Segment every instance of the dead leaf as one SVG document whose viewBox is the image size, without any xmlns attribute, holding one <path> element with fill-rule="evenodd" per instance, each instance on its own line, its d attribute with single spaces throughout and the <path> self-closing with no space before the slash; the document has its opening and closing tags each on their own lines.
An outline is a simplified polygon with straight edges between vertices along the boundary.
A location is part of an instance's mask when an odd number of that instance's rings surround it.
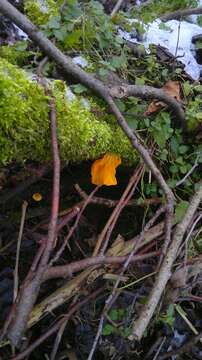
<svg viewBox="0 0 202 360">
<path fill-rule="evenodd" d="M 180 95 L 180 82 L 176 81 L 169 80 L 161 89 L 161 90 L 165 91 L 166 94 L 171 96 L 171 97 L 175 98 L 176 101 L 180 102 L 182 101 Z M 146 116 L 148 116 L 158 111 L 167 106 L 164 102 L 156 100 L 155 100 L 151 102 L 144 114 Z"/>
</svg>

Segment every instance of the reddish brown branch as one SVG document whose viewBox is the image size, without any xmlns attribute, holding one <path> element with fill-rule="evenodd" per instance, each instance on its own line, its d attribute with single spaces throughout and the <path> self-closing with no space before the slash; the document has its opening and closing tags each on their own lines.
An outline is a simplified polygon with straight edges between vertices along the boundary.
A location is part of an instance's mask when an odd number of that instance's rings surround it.
<svg viewBox="0 0 202 360">
<path fill-rule="evenodd" d="M 48 231 L 48 235 L 45 246 L 40 248 L 44 250 L 41 253 L 41 259 L 38 259 L 38 266 L 35 274 L 30 271 L 22 286 L 18 297 L 16 302 L 16 306 L 13 320 L 10 325 L 8 331 L 8 337 L 14 346 L 18 346 L 21 340 L 26 327 L 29 315 L 37 298 L 44 272 L 45 272 L 49 258 L 53 249 L 57 231 L 57 223 L 59 207 L 60 178 L 60 161 L 58 145 L 57 140 L 57 132 L 56 117 L 55 102 L 52 96 L 50 99 L 50 117 L 51 137 L 51 141 L 53 161 L 53 180 L 52 203 L 51 215 L 49 227 Z"/>
<path fill-rule="evenodd" d="M 65 277 L 72 276 L 73 273 L 83 270 L 89 267 L 94 265 L 111 264 L 120 264 L 124 262 L 127 258 L 129 256 L 99 256 L 95 257 L 92 257 L 77 261 L 71 263 L 67 265 L 60 266 L 56 266 L 49 269 L 45 272 L 43 280 L 46 281 L 46 280 L 61 277 Z M 159 256 L 160 252 L 161 251 L 154 251 L 149 253 L 140 255 L 134 255 L 131 260 L 131 262 L 133 262 L 142 261 L 151 257 Z"/>
<path fill-rule="evenodd" d="M 126 206 L 137 206 L 144 207 L 152 205 L 157 205 L 163 202 L 163 199 L 160 197 L 153 197 L 155 198 L 142 199 L 141 201 L 135 200 L 137 199 L 132 199 L 127 202 Z M 110 208 L 114 207 L 118 204 L 119 200 L 114 200 L 101 197 L 99 197 L 93 196 L 90 202 L 94 204 L 102 205 Z M 79 194 L 84 200 L 87 198 L 88 198 L 88 194 L 83 190 L 81 188 L 78 184 L 75 184 L 75 188 Z"/>
<path fill-rule="evenodd" d="M 103 290 L 103 288 L 100 288 L 89 295 L 83 300 L 75 304 L 64 317 L 57 322 L 45 333 L 33 343 L 24 351 L 11 359 L 12 360 L 20 360 L 28 356 L 35 349 L 48 338 L 53 334 L 56 333 L 63 323 L 68 321 L 72 317 L 74 313 L 91 300 L 97 297 Z"/>
</svg>

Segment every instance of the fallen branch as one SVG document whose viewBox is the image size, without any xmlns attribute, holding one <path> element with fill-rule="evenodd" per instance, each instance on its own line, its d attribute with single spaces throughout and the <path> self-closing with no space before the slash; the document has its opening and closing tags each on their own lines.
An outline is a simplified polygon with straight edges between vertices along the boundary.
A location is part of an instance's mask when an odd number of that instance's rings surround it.
<svg viewBox="0 0 202 360">
<path fill-rule="evenodd" d="M 132 196 L 134 192 L 134 190 L 142 175 L 143 171 L 143 167 L 144 166 L 140 165 L 135 170 L 129 181 L 127 186 L 124 191 L 116 207 L 113 211 L 110 217 L 104 227 L 102 231 L 97 240 L 95 248 L 93 252 L 93 256 L 97 256 L 100 250 L 100 255 L 104 255 L 104 253 L 107 247 L 111 233 L 114 227 L 121 212 L 127 203 L 128 201 Z M 104 246 L 103 244 L 104 241 Z"/>
<path fill-rule="evenodd" d="M 66 265 L 56 266 L 52 267 L 45 272 L 44 276 L 43 281 L 50 279 L 61 277 L 70 277 L 75 273 L 85 269 L 91 266 L 109 264 L 120 264 L 124 262 L 127 258 L 127 256 L 98 256 L 96 257 L 92 257 L 81 260 L 76 261 Z M 152 252 L 140 255 L 135 255 L 131 258 L 131 262 L 135 262 L 142 261 L 151 257 L 159 256 L 160 252 L 161 251 L 154 251 Z"/>
<path fill-rule="evenodd" d="M 35 274 L 30 270 L 22 286 L 16 301 L 16 305 L 13 316 L 13 319 L 9 325 L 7 336 L 14 346 L 18 346 L 22 338 L 22 336 L 26 328 L 29 316 L 38 295 L 44 272 L 45 272 L 51 253 L 53 249 L 57 231 L 57 224 L 59 208 L 60 175 L 60 160 L 57 139 L 56 117 L 56 113 L 54 100 L 51 96 L 50 101 L 50 117 L 51 137 L 51 141 L 53 160 L 53 181 L 52 202 L 51 217 L 45 246 L 42 246 L 41 258 L 38 261 L 38 266 Z"/>
<path fill-rule="evenodd" d="M 18 276 L 19 266 L 20 252 L 21 244 L 23 233 L 25 221 L 26 214 L 28 203 L 27 201 L 24 201 L 22 205 L 22 211 L 20 227 L 17 243 L 16 256 L 16 261 L 14 273 L 14 284 L 13 297 L 13 301 L 15 301 L 16 297 L 17 297 L 19 284 Z"/>
<path fill-rule="evenodd" d="M 187 211 L 183 219 L 177 226 L 173 236 L 172 242 L 165 257 L 158 274 L 152 290 L 147 303 L 143 308 L 137 320 L 134 321 L 132 333 L 129 337 L 130 340 L 141 340 L 142 337 L 150 321 L 159 302 L 167 283 L 171 276 L 171 272 L 173 264 L 177 256 L 178 250 L 182 242 L 185 233 L 202 199 L 202 182 L 201 182 L 191 201 Z"/>
<path fill-rule="evenodd" d="M 152 159 L 148 150 L 144 147 L 136 134 L 129 126 L 113 100 L 111 92 L 103 83 L 88 74 L 73 63 L 70 58 L 67 57 L 53 44 L 22 14 L 6 0 L 0 0 L 0 12 L 6 16 L 28 34 L 28 35 L 46 55 L 54 60 L 59 67 L 61 67 L 66 74 L 70 74 L 82 83 L 94 91 L 105 100 L 113 114 L 115 115 L 118 123 L 130 141 L 133 147 L 141 156 L 147 166 L 151 171 L 165 195 L 167 200 L 166 210 L 166 232 L 165 239 L 166 243 L 170 243 L 171 232 L 174 201 L 174 197 L 172 192 L 158 168 Z M 27 316 L 20 322 L 24 325 L 17 330 L 15 325 L 15 332 L 12 326 L 10 329 L 10 335 L 13 331 L 11 338 L 14 345 L 18 343 L 26 324 Z M 40 276 L 34 278 L 33 283 L 36 290 L 35 294 L 38 294 L 38 288 L 39 278 L 41 278 L 41 273 Z M 41 262 L 42 260 L 43 265 L 46 263 L 47 257 L 43 256 Z M 30 291 L 27 292 L 25 298 L 29 298 Z M 30 307 L 31 310 L 33 303 Z M 36 300 L 36 296 L 33 302 Z"/>
<path fill-rule="evenodd" d="M 126 98 L 130 96 L 140 97 L 142 99 L 148 100 L 148 99 L 152 100 L 153 99 L 159 100 L 163 102 L 169 106 L 174 112 L 181 126 L 184 131 L 186 130 L 185 115 L 180 103 L 179 102 L 175 100 L 175 98 L 169 95 L 164 91 L 162 89 L 158 89 L 150 86 L 128 85 L 123 85 L 119 86 L 111 87 L 110 92 L 111 96 L 117 98 Z"/>
<path fill-rule="evenodd" d="M 134 242 L 132 251 L 130 253 L 126 258 L 125 262 L 123 264 L 122 269 L 119 275 L 117 280 L 114 285 L 112 291 L 108 297 L 105 302 L 105 305 L 100 319 L 98 328 L 97 333 L 92 346 L 90 353 L 88 357 L 88 360 L 92 360 L 97 345 L 102 332 L 103 327 L 105 318 L 107 314 L 110 310 L 114 302 L 115 302 L 119 295 L 118 287 L 121 281 L 121 277 L 123 276 L 129 265 L 137 249 L 138 244 L 143 240 L 145 233 L 145 231 L 148 231 L 152 225 L 156 222 L 157 218 L 165 211 L 165 207 L 161 206 L 156 212 L 155 214 L 148 222 L 145 226 L 138 238 L 137 242 Z"/>
<path fill-rule="evenodd" d="M 30 316 L 28 324 L 28 328 L 32 327 L 36 323 L 44 316 L 69 300 L 76 294 L 81 287 L 84 282 L 93 283 L 99 275 L 100 276 L 104 272 L 102 268 L 101 270 L 97 264 L 88 268 L 83 271 L 72 279 L 66 282 L 63 286 L 59 288 L 47 297 L 40 303 L 35 306 Z M 164 226 L 163 222 L 156 225 L 152 228 L 144 233 L 144 238 L 139 242 L 140 236 L 139 235 L 128 241 L 124 242 L 123 240 L 119 241 L 115 241 L 111 248 L 107 251 L 107 256 L 122 256 L 127 255 L 131 252 L 134 247 L 134 242 L 136 245 L 136 250 L 138 250 L 152 242 L 155 238 L 156 239 L 163 234 Z"/>
<path fill-rule="evenodd" d="M 141 201 L 134 199 L 129 200 L 126 206 L 130 206 L 145 207 L 152 205 L 157 205 L 163 203 L 163 199 L 160 197 L 156 197 L 152 198 L 142 199 Z M 99 197 L 93 196 L 89 203 L 91 203 L 105 206 L 109 208 L 115 207 L 118 204 L 119 200 L 113 200 L 101 197 Z M 88 198 L 89 195 L 77 184 L 75 184 L 75 188 L 79 194 L 84 200 Z"/>
<path fill-rule="evenodd" d="M 200 333 L 193 337 L 188 341 L 180 347 L 179 348 L 172 351 L 168 351 L 166 354 L 159 357 L 159 360 L 163 360 L 168 359 L 172 357 L 175 357 L 179 355 L 185 355 L 186 351 L 187 353 L 188 351 L 190 356 L 190 352 L 189 352 L 193 347 L 202 337 L 202 330 Z"/>
<path fill-rule="evenodd" d="M 115 5 L 110 15 L 111 15 L 112 19 L 114 17 L 121 7 L 124 1 L 125 0 L 118 0 Z"/>
<path fill-rule="evenodd" d="M 202 14 L 202 5 L 201 7 L 185 9 L 181 9 L 164 15 L 159 18 L 163 21 L 166 21 L 174 19 L 179 19 L 183 17 L 185 17 L 191 15 L 198 15 Z"/>
<path fill-rule="evenodd" d="M 100 288 L 89 295 L 83 300 L 80 301 L 70 308 L 70 309 L 67 314 L 63 316 L 63 318 L 59 320 L 47 331 L 41 336 L 24 351 L 11 359 L 12 360 L 20 360 L 26 357 L 37 347 L 49 337 L 56 332 L 57 332 L 60 327 L 65 323 L 67 323 L 74 313 L 91 300 L 97 297 L 103 290 L 103 288 Z"/>
</svg>

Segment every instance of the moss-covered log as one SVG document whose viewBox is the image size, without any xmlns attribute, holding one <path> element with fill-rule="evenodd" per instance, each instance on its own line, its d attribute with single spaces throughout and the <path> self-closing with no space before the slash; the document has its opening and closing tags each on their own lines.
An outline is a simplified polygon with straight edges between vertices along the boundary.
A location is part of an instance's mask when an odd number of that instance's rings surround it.
<svg viewBox="0 0 202 360">
<path fill-rule="evenodd" d="M 18 161 L 22 162 L 28 160 L 49 161 L 51 156 L 50 145 L 49 116 L 49 99 L 45 94 L 43 88 L 36 81 L 32 81 L 26 72 L 9 63 L 4 59 L 0 59 L 0 146 L 1 150 L 0 155 L 0 164 L 4 165 L 14 161 Z M 51 83 L 52 91 L 56 100 L 58 135 L 61 157 L 65 161 L 79 161 L 97 158 L 104 153 L 109 152 L 113 152 L 121 156 L 124 161 L 130 164 L 136 160 L 136 155 L 124 133 L 117 125 L 112 116 L 104 116 L 96 117 L 94 113 L 83 105 L 80 99 L 72 101 L 68 100 L 65 94 L 65 84 L 60 81 L 54 81 Z"/>
</svg>

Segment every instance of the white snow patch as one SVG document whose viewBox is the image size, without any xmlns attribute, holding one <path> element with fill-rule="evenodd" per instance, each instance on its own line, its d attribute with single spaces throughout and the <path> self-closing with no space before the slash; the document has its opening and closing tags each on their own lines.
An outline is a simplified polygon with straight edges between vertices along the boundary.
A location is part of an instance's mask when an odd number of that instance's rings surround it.
<svg viewBox="0 0 202 360">
<path fill-rule="evenodd" d="M 67 100 L 72 101 L 76 100 L 76 96 L 75 95 L 71 90 L 69 87 L 65 86 L 65 96 Z"/>
<path fill-rule="evenodd" d="M 39 4 L 40 10 L 44 13 L 48 13 L 49 12 L 49 8 L 46 0 L 37 0 L 38 6 Z"/>
<path fill-rule="evenodd" d="M 87 60 L 81 56 L 75 56 L 72 60 L 74 64 L 81 66 L 83 68 L 87 67 L 89 65 Z"/>
<path fill-rule="evenodd" d="M 162 22 L 158 19 L 153 22 L 145 26 L 146 31 L 144 35 L 143 43 L 148 50 L 150 44 L 160 45 L 168 49 L 171 54 L 175 56 L 180 57 L 179 59 L 185 66 L 185 70 L 194 80 L 198 80 L 200 76 L 200 72 L 202 69 L 202 65 L 199 65 L 194 57 L 194 45 L 192 44 L 192 40 L 193 36 L 197 35 L 202 34 L 202 28 L 195 24 L 184 21 L 171 20 L 163 24 L 165 25 L 167 29 L 164 28 L 160 29 L 159 26 Z M 119 29 L 120 36 L 127 40 L 131 42 L 138 43 L 136 39 L 132 38 L 131 37 L 130 33 L 124 31 Z M 180 28 L 178 48 L 177 46 L 178 36 L 178 32 Z M 177 53 L 175 52 L 177 47 Z"/>
<path fill-rule="evenodd" d="M 16 25 L 14 24 L 13 24 L 17 31 L 19 37 L 23 40 L 27 40 L 28 39 L 28 35 Z"/>
</svg>

